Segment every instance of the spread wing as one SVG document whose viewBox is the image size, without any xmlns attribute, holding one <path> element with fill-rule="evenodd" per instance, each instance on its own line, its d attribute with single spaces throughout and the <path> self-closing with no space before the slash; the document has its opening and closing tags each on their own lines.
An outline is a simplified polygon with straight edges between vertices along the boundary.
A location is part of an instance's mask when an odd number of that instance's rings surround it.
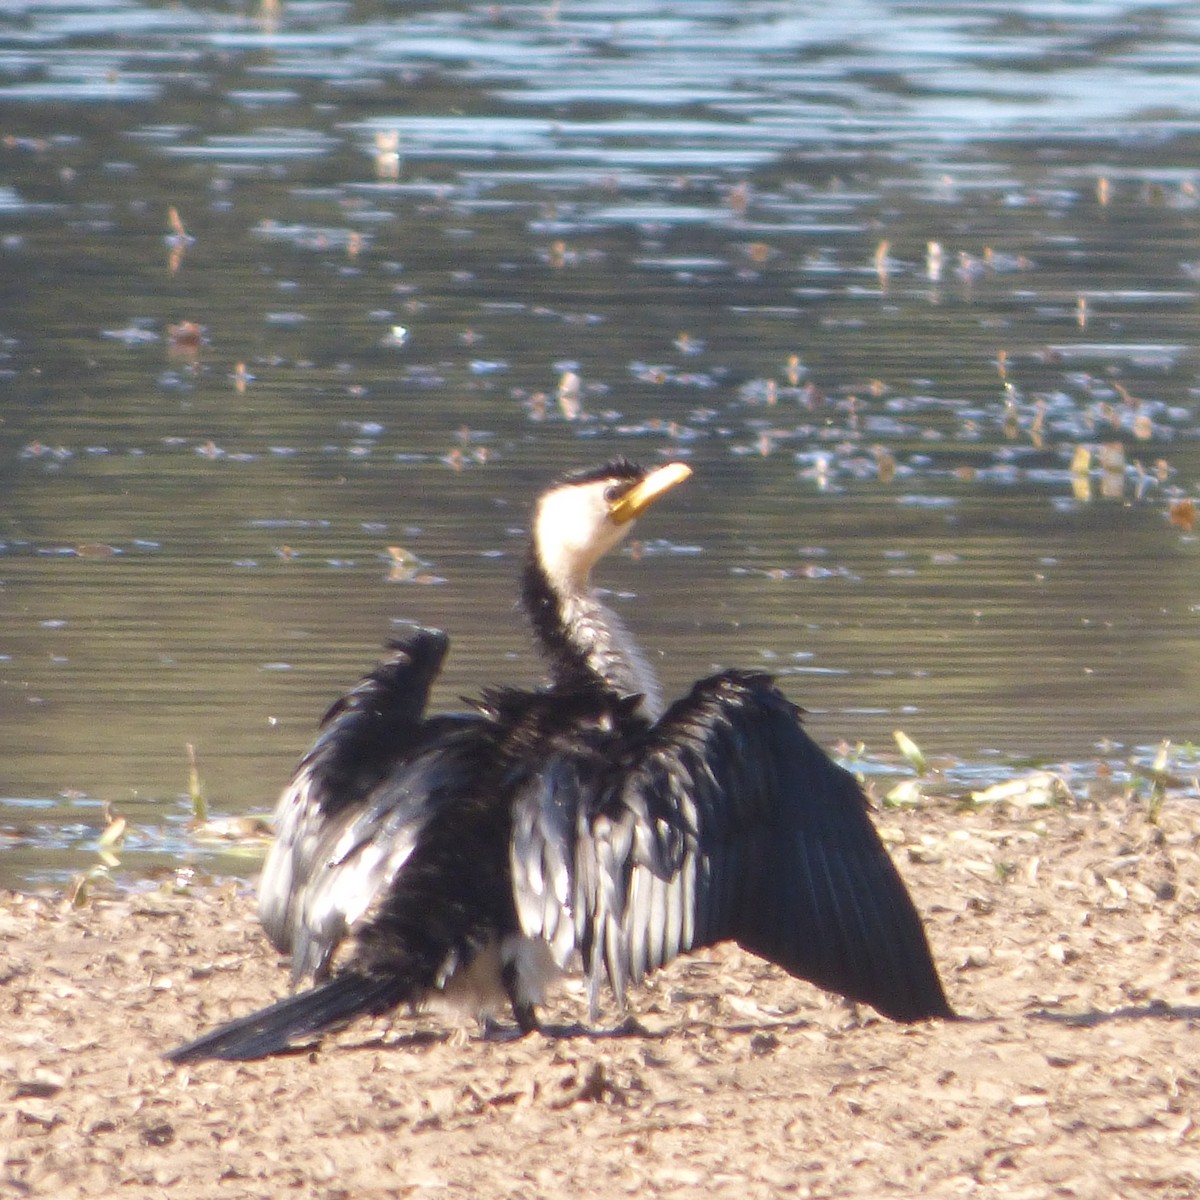
<svg viewBox="0 0 1200 1200">
<path fill-rule="evenodd" d="M 371 886 L 375 877 L 394 869 L 407 840 L 395 825 L 418 825 L 423 817 L 418 789 L 393 789 L 383 800 L 375 793 L 398 765 L 417 753 L 430 738 L 429 723 L 421 720 L 430 689 L 448 649 L 448 638 L 439 630 L 417 628 L 405 638 L 389 643 L 390 655 L 325 713 L 317 739 L 300 763 L 276 805 L 275 838 L 265 861 L 258 892 L 258 915 L 268 935 L 279 950 L 293 954 L 293 975 L 320 973 L 341 934 L 355 910 L 364 906 L 360 893 Z M 354 861 L 366 862 L 352 901 L 345 891 L 356 875 L 349 871 L 331 873 L 325 868 Z M 379 833 L 383 827 L 398 839 L 396 847 L 386 847 Z M 313 880 L 320 880 L 323 890 L 320 904 L 314 907 Z"/>
<path fill-rule="evenodd" d="M 796 975 L 904 1021 L 951 1015 L 919 916 L 868 815 L 865 798 L 854 777 L 833 763 L 802 728 L 797 711 L 765 676 L 729 672 L 703 681 L 665 714 L 624 762 L 602 764 L 561 754 L 516 797 L 512 849 L 514 893 L 523 931 L 546 938 L 561 966 L 578 951 L 591 988 L 594 1010 L 603 977 L 620 999 L 626 986 L 687 950 L 731 939 Z"/>
<path fill-rule="evenodd" d="M 375 945 L 395 943 L 395 959 L 404 959 L 406 948 L 404 934 L 391 928 L 396 921 L 387 914 L 398 904 L 428 902 L 427 867 L 413 879 L 404 874 L 406 886 L 397 891 L 397 882 L 415 857 L 428 859 L 427 837 L 431 825 L 451 823 L 463 796 L 471 797 L 477 777 L 480 722 L 465 717 L 460 720 L 440 718 L 427 723 L 427 736 L 420 754 L 400 760 L 391 774 L 382 780 L 359 807 L 334 820 L 317 840 L 316 867 L 295 889 L 291 948 L 293 979 L 310 975 L 319 981 L 326 977 L 333 954 L 346 936 L 366 937 Z M 437 915 L 425 905 L 425 916 L 431 924 Z"/>
</svg>

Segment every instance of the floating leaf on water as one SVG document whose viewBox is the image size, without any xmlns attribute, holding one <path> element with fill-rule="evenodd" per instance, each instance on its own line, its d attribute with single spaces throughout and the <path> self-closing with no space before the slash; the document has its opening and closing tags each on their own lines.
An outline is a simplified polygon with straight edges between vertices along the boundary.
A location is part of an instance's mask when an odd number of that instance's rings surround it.
<svg viewBox="0 0 1200 1200">
<path fill-rule="evenodd" d="M 170 251 L 168 263 L 168 269 L 171 274 L 177 273 L 181 265 L 187 248 L 195 241 L 188 235 L 177 209 L 173 206 L 168 209 L 168 222 L 171 232 L 167 240 Z"/>
<path fill-rule="evenodd" d="M 400 177 L 401 157 L 399 152 L 400 144 L 400 136 L 398 130 L 380 130 L 375 133 L 374 140 L 373 159 L 376 176 L 382 180 L 396 180 Z"/>
<path fill-rule="evenodd" d="M 387 578 L 389 582 L 406 582 L 411 581 L 416 571 L 420 565 L 419 560 L 401 547 L 387 547 L 390 558 L 390 566 Z"/>
<path fill-rule="evenodd" d="M 168 327 L 169 348 L 172 353 L 186 357 L 193 357 L 197 355 L 204 340 L 205 327 L 190 321 L 184 321 Z"/>
<path fill-rule="evenodd" d="M 875 460 L 876 468 L 879 480 L 884 483 L 891 482 L 895 477 L 897 466 L 895 457 L 883 446 L 872 447 L 872 454 Z"/>
<path fill-rule="evenodd" d="M 1198 511 L 1196 502 L 1190 498 L 1185 498 L 1171 501 L 1168 508 L 1168 517 L 1171 525 L 1189 532 L 1196 526 Z"/>
<path fill-rule="evenodd" d="M 874 269 L 881 279 L 886 279 L 889 268 L 889 261 L 890 242 L 882 239 L 877 246 L 873 258 Z"/>
<path fill-rule="evenodd" d="M 938 282 L 941 278 L 944 262 L 944 252 L 941 244 L 936 241 L 928 241 L 926 249 L 926 270 L 927 276 L 931 281 Z"/>
<path fill-rule="evenodd" d="M 1019 430 L 1019 418 L 1018 401 L 1011 384 L 1006 382 L 1005 387 L 1009 394 L 1005 398 L 1005 409 L 1002 427 L 1005 434 L 1010 439 L 1015 438 Z"/>
<path fill-rule="evenodd" d="M 574 262 L 576 257 L 564 240 L 559 239 L 552 243 L 547 259 L 552 269 L 561 270 L 570 263 Z"/>
<path fill-rule="evenodd" d="M 1034 417 L 1030 427 L 1031 434 L 1040 435 L 1044 429 L 1047 406 L 1044 400 L 1039 399 L 1036 403 Z"/>
<path fill-rule="evenodd" d="M 914 740 L 901 730 L 896 730 L 893 735 L 901 754 L 919 775 L 924 774 L 927 769 L 927 762 L 923 753 Z"/>
<path fill-rule="evenodd" d="M 559 407 L 565 419 L 572 421 L 578 419 L 581 413 L 580 395 L 581 391 L 581 381 L 579 375 L 572 370 L 566 370 L 561 374 L 558 384 L 557 394 Z"/>
</svg>

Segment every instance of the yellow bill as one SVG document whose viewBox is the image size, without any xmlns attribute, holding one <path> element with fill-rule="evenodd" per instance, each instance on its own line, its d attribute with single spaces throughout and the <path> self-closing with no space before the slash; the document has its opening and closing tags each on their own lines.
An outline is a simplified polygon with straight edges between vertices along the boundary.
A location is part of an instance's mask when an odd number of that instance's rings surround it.
<svg viewBox="0 0 1200 1200">
<path fill-rule="evenodd" d="M 653 471 L 613 502 L 609 509 L 609 518 L 617 524 L 624 524 L 637 518 L 652 504 L 668 491 L 689 478 L 693 472 L 687 464 L 677 462 L 666 465 Z"/>
</svg>

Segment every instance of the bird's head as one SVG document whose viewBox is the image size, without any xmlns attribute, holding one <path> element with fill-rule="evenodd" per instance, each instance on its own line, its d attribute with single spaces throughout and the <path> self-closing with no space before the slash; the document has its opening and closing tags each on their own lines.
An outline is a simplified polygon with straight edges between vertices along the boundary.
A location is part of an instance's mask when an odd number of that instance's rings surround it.
<svg viewBox="0 0 1200 1200">
<path fill-rule="evenodd" d="M 650 469 L 622 460 L 564 476 L 540 496 L 533 517 L 533 552 L 549 580 L 559 588 L 570 589 L 583 587 L 593 566 L 624 539 L 635 521 L 653 502 L 692 474 L 691 468 L 681 462 Z"/>
</svg>

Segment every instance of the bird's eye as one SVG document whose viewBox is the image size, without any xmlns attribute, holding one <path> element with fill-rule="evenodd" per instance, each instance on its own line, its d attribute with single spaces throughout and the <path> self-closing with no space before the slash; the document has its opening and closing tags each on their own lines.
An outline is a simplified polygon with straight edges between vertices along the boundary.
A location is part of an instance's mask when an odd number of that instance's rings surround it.
<svg viewBox="0 0 1200 1200">
<path fill-rule="evenodd" d="M 621 484 L 614 484 L 605 489 L 604 497 L 607 502 L 612 502 L 618 499 L 626 489 Z"/>
</svg>

